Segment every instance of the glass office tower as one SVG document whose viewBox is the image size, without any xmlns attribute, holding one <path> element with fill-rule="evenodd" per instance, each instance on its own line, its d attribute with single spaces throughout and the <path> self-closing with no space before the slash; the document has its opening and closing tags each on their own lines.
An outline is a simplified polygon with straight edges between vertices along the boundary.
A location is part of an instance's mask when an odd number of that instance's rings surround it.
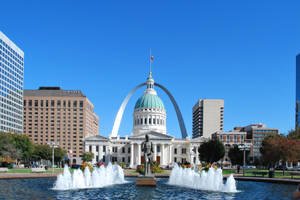
<svg viewBox="0 0 300 200">
<path fill-rule="evenodd" d="M 300 113 L 299 114 L 300 110 L 300 106 L 299 108 L 300 104 L 300 55 L 299 53 L 296 57 L 296 124 L 295 122 L 296 128 L 299 127 L 300 127 L 300 121 L 299 117 Z"/>
<path fill-rule="evenodd" d="M 23 113 L 23 89 L 24 67 L 24 52 L 18 47 L 6 36 L 0 31 L 0 131 L 18 133 L 22 133 Z"/>
</svg>

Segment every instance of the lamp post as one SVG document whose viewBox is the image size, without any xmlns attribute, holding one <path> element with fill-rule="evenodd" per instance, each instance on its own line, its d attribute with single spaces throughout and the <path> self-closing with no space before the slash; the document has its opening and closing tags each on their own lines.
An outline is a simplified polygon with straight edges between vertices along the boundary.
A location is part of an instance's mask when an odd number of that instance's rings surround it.
<svg viewBox="0 0 300 200">
<path fill-rule="evenodd" d="M 239 147 L 238 148 L 243 151 L 243 176 L 245 176 L 245 172 L 246 158 L 246 153 L 245 155 L 246 150 L 249 150 L 251 146 L 249 145 L 251 144 L 241 144 L 237 146 Z"/>
<path fill-rule="evenodd" d="M 47 143 L 51 148 L 52 146 L 52 174 L 54 174 L 54 148 L 58 147 L 59 146 L 59 142 L 49 142 Z"/>
</svg>

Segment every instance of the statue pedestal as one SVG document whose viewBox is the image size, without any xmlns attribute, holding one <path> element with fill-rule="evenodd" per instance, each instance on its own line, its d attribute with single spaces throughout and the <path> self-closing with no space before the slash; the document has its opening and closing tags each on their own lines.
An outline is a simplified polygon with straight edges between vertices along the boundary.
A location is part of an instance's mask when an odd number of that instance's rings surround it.
<svg viewBox="0 0 300 200">
<path fill-rule="evenodd" d="M 156 187 L 156 178 L 153 176 L 140 176 L 136 178 L 136 186 L 147 186 Z"/>
</svg>

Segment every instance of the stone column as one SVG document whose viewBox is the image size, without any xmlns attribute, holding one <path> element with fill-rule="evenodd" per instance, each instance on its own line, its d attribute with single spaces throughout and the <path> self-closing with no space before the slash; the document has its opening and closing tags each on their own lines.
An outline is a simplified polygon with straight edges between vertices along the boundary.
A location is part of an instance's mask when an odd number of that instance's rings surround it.
<svg viewBox="0 0 300 200">
<path fill-rule="evenodd" d="M 96 149 L 96 145 L 92 145 L 92 152 L 94 155 L 92 162 L 93 163 L 97 162 L 96 161 L 96 156 L 97 154 Z"/>
<path fill-rule="evenodd" d="M 196 164 L 199 164 L 199 156 L 198 147 L 196 145 Z"/>
<path fill-rule="evenodd" d="M 153 144 L 153 146 L 154 150 L 153 148 L 154 152 L 153 161 L 156 161 L 157 157 L 157 144 Z"/>
<path fill-rule="evenodd" d="M 173 164 L 172 163 L 172 159 L 173 161 L 172 156 L 172 144 L 169 144 L 169 165 Z"/>
<path fill-rule="evenodd" d="M 164 145 L 165 144 L 161 144 L 161 165 L 165 165 L 164 158 L 165 160 L 164 156 L 165 158 Z"/>
<path fill-rule="evenodd" d="M 134 145 L 132 142 L 130 149 L 130 156 L 131 154 L 130 159 L 130 167 L 133 168 L 134 162 L 133 163 L 134 159 Z"/>
<path fill-rule="evenodd" d="M 141 144 L 138 144 L 138 157 L 137 162 L 138 160 L 138 165 L 141 165 Z"/>
<path fill-rule="evenodd" d="M 103 157 L 103 146 L 99 145 L 98 147 L 99 151 L 98 155 L 99 153 L 99 162 L 101 162 L 101 160 Z"/>
</svg>

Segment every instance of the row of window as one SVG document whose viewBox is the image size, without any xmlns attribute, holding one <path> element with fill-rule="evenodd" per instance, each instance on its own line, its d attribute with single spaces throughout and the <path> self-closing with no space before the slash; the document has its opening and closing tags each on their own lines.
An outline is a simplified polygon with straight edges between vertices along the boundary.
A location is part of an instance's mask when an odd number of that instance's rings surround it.
<svg viewBox="0 0 300 200">
<path fill-rule="evenodd" d="M 138 119 L 135 119 L 134 123 L 136 124 L 134 125 L 148 125 L 146 124 L 153 125 L 151 124 L 155 125 L 157 124 L 158 125 L 165 125 L 165 121 L 163 119 L 153 118 L 142 118 Z"/>
<path fill-rule="evenodd" d="M 12 48 L 1 39 L 0 40 L 0 44 L 2 47 L 3 50 L 5 46 L 5 48 L 9 51 L 9 53 L 16 57 L 15 60 L 17 57 L 20 61 L 24 61 L 23 57 L 20 55 Z"/>
<path fill-rule="evenodd" d="M 83 106 L 83 101 L 79 101 L 79 104 L 77 100 L 74 100 L 71 105 L 71 100 L 65 101 L 67 100 L 39 100 L 41 101 L 35 100 L 27 100 L 29 101 L 24 100 L 24 106 L 29 106 L 29 107 L 33 106 L 33 102 L 35 107 L 41 106 L 39 107 L 44 107 L 44 106 L 48 107 L 50 103 L 51 108 L 52 107 L 71 107 L 72 104 L 74 108 L 78 106 L 82 108 Z M 28 105 L 27 103 L 28 101 Z"/>
</svg>

